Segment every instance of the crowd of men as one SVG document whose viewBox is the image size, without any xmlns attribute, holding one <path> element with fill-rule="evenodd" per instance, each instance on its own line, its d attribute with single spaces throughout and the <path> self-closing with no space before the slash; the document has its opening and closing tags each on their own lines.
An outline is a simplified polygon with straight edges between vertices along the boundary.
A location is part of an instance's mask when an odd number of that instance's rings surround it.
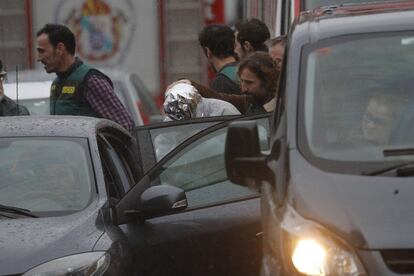
<svg viewBox="0 0 414 276">
<path fill-rule="evenodd" d="M 207 87 L 192 80 L 180 80 L 171 85 L 186 83 L 192 85 L 197 92 L 192 98 L 187 94 L 181 97 L 167 98 L 164 107 L 166 114 L 171 118 L 178 118 L 174 112 L 180 112 L 177 108 L 171 110 L 170 106 L 180 106 L 187 108 L 194 103 L 194 98 L 214 98 L 232 104 L 242 114 L 253 114 L 273 111 L 276 105 L 277 86 L 286 44 L 286 37 L 282 36 L 271 39 L 269 30 L 265 24 L 256 18 L 235 24 L 235 30 L 226 25 L 206 25 L 199 34 L 199 42 L 211 68 L 217 74 Z"/>
<path fill-rule="evenodd" d="M 188 118 L 192 116 L 177 116 L 176 112 L 182 112 L 181 108 L 196 107 L 204 99 L 203 110 L 211 110 L 211 112 L 191 113 L 209 116 L 225 113 L 236 114 L 250 114 L 273 111 L 275 104 L 275 99 L 277 88 L 286 41 L 285 37 L 270 39 L 270 32 L 266 25 L 257 18 L 238 23 L 233 27 L 225 25 L 209 25 L 204 27 L 199 34 L 199 42 L 211 68 L 216 74 L 207 87 L 192 80 L 181 80 L 170 85 L 165 98 L 164 108 L 168 118 L 175 120 L 179 118 Z M 56 77 L 50 88 L 50 115 L 69 115 L 90 116 L 109 119 L 116 122 L 129 130 L 134 127 L 131 115 L 116 96 L 111 79 L 100 71 L 88 65 L 75 55 L 76 43 L 74 34 L 68 27 L 58 24 L 47 24 L 37 32 L 37 61 L 41 63 L 47 73 L 55 73 Z M 7 73 L 3 70 L 3 65 L 0 60 L 0 116 L 8 116 L 29 115 L 27 108 L 16 103 L 5 95 L 2 84 Z M 180 96 L 180 89 L 174 88 L 178 93 L 173 94 L 168 92 L 171 88 L 180 83 L 187 83 L 185 87 Z M 189 89 L 195 93 L 188 93 Z"/>
</svg>

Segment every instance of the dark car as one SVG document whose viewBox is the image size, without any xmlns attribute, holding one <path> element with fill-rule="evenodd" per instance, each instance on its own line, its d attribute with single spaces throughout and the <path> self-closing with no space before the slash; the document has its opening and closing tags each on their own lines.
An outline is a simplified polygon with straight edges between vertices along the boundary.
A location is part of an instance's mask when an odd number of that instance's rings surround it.
<svg viewBox="0 0 414 276">
<path fill-rule="evenodd" d="M 280 2 L 277 6 L 278 11 L 280 8 L 280 16 L 277 16 L 277 23 L 278 29 L 277 34 L 287 34 L 291 25 L 291 22 L 302 12 L 311 11 L 315 9 L 328 9 L 332 7 L 336 7 L 341 6 L 347 7 L 356 6 L 375 3 L 376 5 L 380 5 L 384 7 L 391 8 L 395 6 L 401 5 L 401 0 L 279 0 Z M 409 3 L 409 0 L 405 1 Z"/>
<path fill-rule="evenodd" d="M 402 2 L 391 9 L 375 5 L 332 8 L 325 12 L 319 10 L 300 16 L 292 29 L 279 90 L 278 105 L 274 115 L 270 154 L 261 153 L 254 122 L 234 122 L 229 128 L 226 147 L 226 162 L 229 178 L 240 185 L 252 187 L 261 192 L 264 241 L 263 275 L 414 275 L 414 222 L 413 218 L 414 130 L 414 3 Z"/>
<path fill-rule="evenodd" d="M 69 116 L 28 116 L 0 118 L 0 275 L 255 275 L 259 272 L 261 255 L 261 232 L 259 195 L 228 180 L 224 164 L 224 143 L 229 122 L 240 117 L 220 117 L 196 119 L 187 121 L 162 123 L 136 128 L 131 134 L 115 123 L 103 119 Z M 262 150 L 268 150 L 268 114 L 253 117 L 261 125 Z"/>
</svg>

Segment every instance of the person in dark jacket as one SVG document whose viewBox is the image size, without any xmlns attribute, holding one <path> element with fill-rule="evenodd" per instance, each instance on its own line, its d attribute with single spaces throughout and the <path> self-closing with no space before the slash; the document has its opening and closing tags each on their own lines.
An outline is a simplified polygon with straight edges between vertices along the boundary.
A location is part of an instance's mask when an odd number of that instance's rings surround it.
<svg viewBox="0 0 414 276">
<path fill-rule="evenodd" d="M 3 82 L 7 73 L 3 70 L 3 65 L 1 59 L 0 62 L 0 116 L 12 116 L 29 115 L 29 111 L 28 110 L 25 106 L 16 104 L 15 102 L 4 94 Z"/>
<path fill-rule="evenodd" d="M 243 114 L 255 114 L 274 111 L 276 104 L 276 97 L 277 85 L 280 71 L 277 65 L 267 52 L 254 52 L 239 62 L 238 73 L 243 94 L 239 95 L 219 93 L 193 81 L 187 80 L 181 80 L 177 82 L 191 83 L 198 91 L 202 97 L 209 98 L 214 98 L 226 101 L 232 104 Z"/>
<path fill-rule="evenodd" d="M 210 88 L 216 91 L 221 92 L 235 94 L 239 94 L 241 93 L 239 81 L 237 74 L 237 64 L 234 51 L 234 31 L 229 26 L 216 24 L 218 25 L 211 25 L 205 26 L 198 36 L 199 42 L 211 67 L 217 74 L 210 84 Z"/>
<path fill-rule="evenodd" d="M 130 131 L 134 125 L 131 115 L 126 109 L 116 95 L 114 91 L 112 81 L 105 75 L 96 69 L 91 67 L 75 56 L 76 43 L 74 34 L 66 26 L 57 24 L 47 24 L 37 32 L 37 45 L 38 61 L 42 63 L 47 73 L 56 73 L 57 77 L 51 85 L 50 105 L 51 115 L 69 115 L 88 116 L 104 118 L 114 121 Z"/>
</svg>

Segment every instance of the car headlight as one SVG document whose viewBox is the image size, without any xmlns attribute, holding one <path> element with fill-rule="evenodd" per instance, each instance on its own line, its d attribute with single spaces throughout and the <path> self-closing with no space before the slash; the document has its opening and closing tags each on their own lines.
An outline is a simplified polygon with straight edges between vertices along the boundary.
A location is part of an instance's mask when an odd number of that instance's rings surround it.
<svg viewBox="0 0 414 276">
<path fill-rule="evenodd" d="M 281 225 L 283 236 L 282 241 L 285 255 L 285 259 L 296 271 L 305 275 L 333 275 L 346 276 L 350 275 L 354 276 L 363 275 L 367 275 L 363 266 L 354 250 L 343 240 L 337 237 L 318 224 L 303 218 L 290 206 L 288 206 Z"/>
<path fill-rule="evenodd" d="M 53 260 L 49 262 L 40 265 L 26 272 L 22 276 L 49 276 L 77 275 L 100 276 L 109 268 L 110 258 L 108 254 L 104 252 L 89 252 L 65 257 Z"/>
</svg>

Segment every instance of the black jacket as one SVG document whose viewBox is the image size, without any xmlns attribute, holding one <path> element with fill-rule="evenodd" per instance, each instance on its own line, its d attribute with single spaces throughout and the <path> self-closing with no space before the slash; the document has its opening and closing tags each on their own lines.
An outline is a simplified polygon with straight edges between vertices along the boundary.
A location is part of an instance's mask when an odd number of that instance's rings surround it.
<svg viewBox="0 0 414 276">
<path fill-rule="evenodd" d="M 25 106 L 21 105 L 17 105 L 13 100 L 6 96 L 4 96 L 0 101 L 0 116 L 13 116 L 30 115 L 28 110 Z"/>
</svg>

